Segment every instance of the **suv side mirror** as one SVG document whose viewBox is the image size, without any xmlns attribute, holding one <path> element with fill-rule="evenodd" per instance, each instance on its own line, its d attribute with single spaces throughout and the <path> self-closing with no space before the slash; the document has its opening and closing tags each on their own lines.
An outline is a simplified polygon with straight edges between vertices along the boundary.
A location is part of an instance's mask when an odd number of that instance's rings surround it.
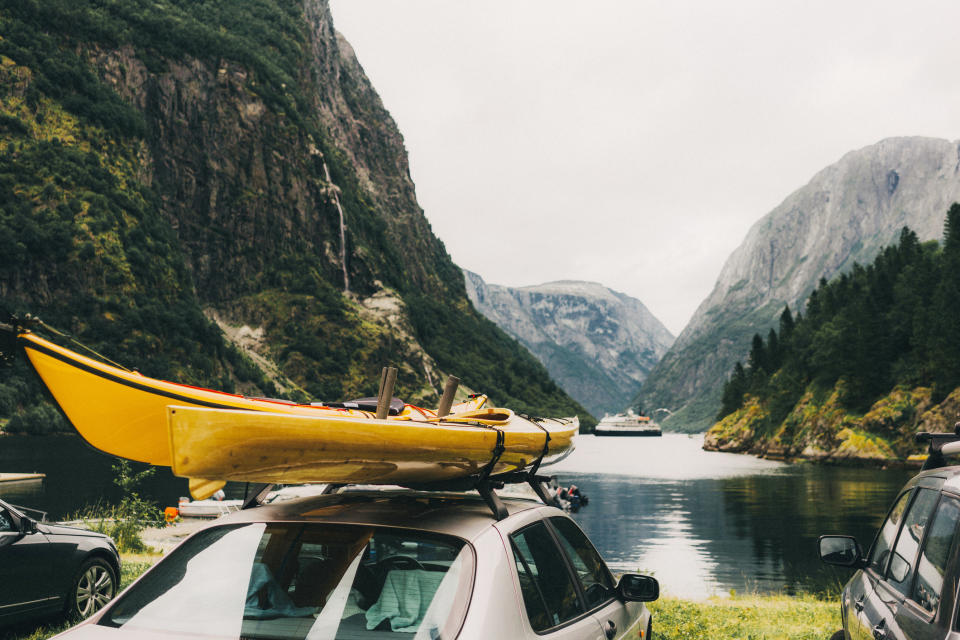
<svg viewBox="0 0 960 640">
<path fill-rule="evenodd" d="M 863 566 L 864 561 L 861 549 L 856 539 L 850 536 L 827 535 L 819 537 L 818 544 L 818 550 L 821 561 L 827 564 L 853 568 Z"/>
<path fill-rule="evenodd" d="M 657 580 L 650 576 L 632 573 L 627 573 L 622 575 L 616 588 L 617 593 L 623 601 L 647 602 L 656 601 L 659 597 L 659 584 Z"/>
</svg>

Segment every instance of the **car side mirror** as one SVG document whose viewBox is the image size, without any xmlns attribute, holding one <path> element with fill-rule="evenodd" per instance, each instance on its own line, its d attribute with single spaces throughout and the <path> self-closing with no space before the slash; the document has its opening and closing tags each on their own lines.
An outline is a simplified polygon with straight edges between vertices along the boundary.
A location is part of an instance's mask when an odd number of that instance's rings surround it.
<svg viewBox="0 0 960 640">
<path fill-rule="evenodd" d="M 36 524 L 33 520 L 27 517 L 22 517 L 19 521 L 19 530 L 22 535 L 26 535 L 34 533 L 38 531 Z"/>
<path fill-rule="evenodd" d="M 857 568 L 863 566 L 864 561 L 861 549 L 856 539 L 850 536 L 828 535 L 819 537 L 818 544 L 818 550 L 821 561 L 827 564 L 852 568 Z"/>
<path fill-rule="evenodd" d="M 625 601 L 646 602 L 651 602 L 659 599 L 659 583 L 654 577 L 638 574 L 628 573 L 622 575 L 616 588 L 617 592 L 621 599 Z"/>
</svg>

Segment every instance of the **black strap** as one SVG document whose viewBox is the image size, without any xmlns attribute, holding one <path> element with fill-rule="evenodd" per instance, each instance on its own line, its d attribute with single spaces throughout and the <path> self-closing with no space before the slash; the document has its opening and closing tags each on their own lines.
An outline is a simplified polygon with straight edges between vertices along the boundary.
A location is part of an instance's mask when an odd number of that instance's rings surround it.
<svg viewBox="0 0 960 640">
<path fill-rule="evenodd" d="M 539 422 L 533 422 L 544 432 L 545 438 L 544 445 L 540 455 L 532 466 L 529 472 L 531 478 L 535 477 L 540 467 L 543 460 L 549 451 L 549 443 L 551 440 L 550 432 Z"/>
<path fill-rule="evenodd" d="M 494 428 L 496 432 L 496 443 L 492 453 L 491 459 L 487 464 L 480 472 L 478 477 L 477 484 L 485 483 L 490 476 L 495 466 L 505 450 L 505 436 L 502 430 Z"/>
</svg>

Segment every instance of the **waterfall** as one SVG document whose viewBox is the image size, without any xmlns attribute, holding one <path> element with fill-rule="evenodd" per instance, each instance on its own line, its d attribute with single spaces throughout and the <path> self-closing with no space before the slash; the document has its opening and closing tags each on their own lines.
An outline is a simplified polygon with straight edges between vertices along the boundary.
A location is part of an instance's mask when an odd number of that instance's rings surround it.
<svg viewBox="0 0 960 640">
<path fill-rule="evenodd" d="M 339 214 L 340 238 L 340 254 L 344 283 L 344 293 L 349 292 L 349 278 L 346 257 L 346 242 L 345 231 L 346 227 L 344 219 L 344 214 L 339 199 L 338 191 L 333 184 L 334 188 L 332 190 L 335 204 Z M 323 166 L 326 181 L 332 185 L 330 174 L 326 163 L 324 159 Z"/>
</svg>

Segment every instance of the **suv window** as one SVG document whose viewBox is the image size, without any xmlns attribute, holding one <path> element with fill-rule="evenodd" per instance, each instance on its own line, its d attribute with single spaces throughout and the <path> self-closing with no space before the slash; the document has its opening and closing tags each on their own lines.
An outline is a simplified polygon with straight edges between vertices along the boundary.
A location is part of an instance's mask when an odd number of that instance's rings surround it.
<svg viewBox="0 0 960 640">
<path fill-rule="evenodd" d="M 948 558 L 954 543 L 954 539 L 960 517 L 960 502 L 944 496 L 938 508 L 917 565 L 917 577 L 910 597 L 922 607 L 931 613 L 936 611 L 939 603 Z"/>
<path fill-rule="evenodd" d="M 455 538 L 411 530 L 312 523 L 254 523 L 210 528 L 193 536 L 122 595 L 101 625 L 166 634 L 281 640 L 361 638 L 376 630 L 378 638 L 454 637 L 462 619 L 473 578 L 473 557 L 469 546 Z"/>
<path fill-rule="evenodd" d="M 890 550 L 893 546 L 907 503 L 910 493 L 906 492 L 899 497 L 883 525 L 879 531 L 871 552 L 868 567 L 878 573 L 882 574 L 886 565 Z"/>
<path fill-rule="evenodd" d="M 910 506 L 897 539 L 895 550 L 891 557 L 887 573 L 887 583 L 905 595 L 908 591 L 913 574 L 914 563 L 917 557 L 918 550 L 938 497 L 939 491 L 921 488 L 917 490 L 914 498 Z"/>
<path fill-rule="evenodd" d="M 592 609 L 609 600 L 614 594 L 614 581 L 597 551 L 578 527 L 570 519 L 563 517 L 550 518 L 550 522 L 556 530 L 561 544 L 573 564 L 576 574 L 580 581 L 585 596 L 587 608 Z"/>
<path fill-rule="evenodd" d="M 583 613 L 574 583 L 561 553 L 544 523 L 538 522 L 512 535 L 511 538 L 522 594 L 530 623 L 535 631 L 541 631 L 556 626 L 574 618 Z"/>
</svg>

